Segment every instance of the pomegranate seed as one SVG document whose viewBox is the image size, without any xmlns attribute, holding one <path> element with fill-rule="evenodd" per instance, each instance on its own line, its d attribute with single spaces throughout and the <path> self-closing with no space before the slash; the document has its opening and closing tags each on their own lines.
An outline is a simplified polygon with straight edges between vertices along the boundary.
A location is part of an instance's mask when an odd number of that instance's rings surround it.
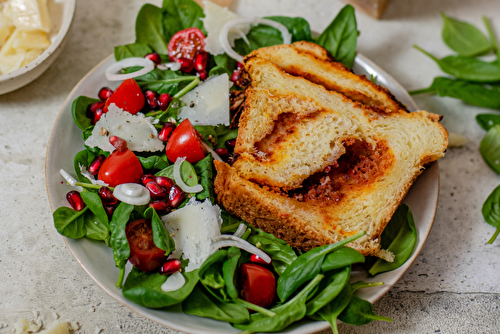
<svg viewBox="0 0 500 334">
<path fill-rule="evenodd" d="M 95 159 L 93 161 L 88 168 L 89 173 L 92 175 L 97 175 L 102 164 L 106 158 L 104 155 L 100 155 Z"/>
<path fill-rule="evenodd" d="M 161 57 L 158 53 L 154 52 L 154 53 L 147 54 L 147 55 L 143 57 L 152 61 L 157 65 L 161 64 Z"/>
<path fill-rule="evenodd" d="M 113 192 L 107 187 L 101 187 L 98 192 L 98 194 L 100 197 L 103 203 L 104 204 L 109 206 L 113 205 L 117 203 L 117 199 L 113 196 Z"/>
<path fill-rule="evenodd" d="M 81 211 L 85 206 L 85 204 L 79 192 L 77 191 L 71 191 L 67 193 L 66 198 L 73 209 L 77 211 Z"/>
<path fill-rule="evenodd" d="M 162 111 L 166 111 L 168 108 L 173 99 L 168 93 L 163 93 L 159 96 L 158 101 L 158 105 Z"/>
<path fill-rule="evenodd" d="M 145 186 L 149 191 L 152 198 L 155 199 L 162 199 L 167 197 L 167 193 L 166 190 L 155 182 L 153 181 L 149 181 Z"/>
<path fill-rule="evenodd" d="M 208 77 L 208 72 L 205 70 L 201 71 L 199 71 L 197 72 L 197 76 L 203 81 L 207 79 Z"/>
<path fill-rule="evenodd" d="M 220 156 L 222 160 L 226 161 L 229 157 L 229 153 L 227 149 L 223 148 L 214 149 L 216 150 L 214 151 Z"/>
<path fill-rule="evenodd" d="M 253 263 L 265 265 L 268 265 L 268 263 L 266 263 L 263 259 L 258 256 L 254 254 L 252 254 L 250 258 L 250 261 Z"/>
<path fill-rule="evenodd" d="M 234 71 L 231 76 L 230 78 L 230 82 L 231 81 L 235 83 L 237 82 L 241 73 L 241 71 Z"/>
<path fill-rule="evenodd" d="M 167 201 L 163 200 L 157 200 L 150 202 L 148 205 L 148 207 L 152 207 L 158 212 L 163 212 L 168 211 L 169 207 L 169 205 Z"/>
<path fill-rule="evenodd" d="M 96 124 L 100 119 L 103 113 L 103 109 L 97 109 L 95 112 L 93 122 L 93 124 Z"/>
<path fill-rule="evenodd" d="M 236 69 L 237 70 L 239 71 L 240 70 L 243 68 L 243 64 L 239 62 L 237 62 Z"/>
<path fill-rule="evenodd" d="M 172 133 L 176 127 L 176 125 L 170 122 L 166 122 L 163 126 L 158 135 L 158 139 L 162 141 L 167 141 Z"/>
<path fill-rule="evenodd" d="M 171 179 L 167 177 L 159 176 L 157 176 L 155 181 L 156 181 L 157 184 L 164 188 L 168 191 L 170 191 L 171 187 L 175 185 L 174 181 Z"/>
<path fill-rule="evenodd" d="M 199 72 L 205 70 L 207 64 L 207 60 L 208 56 L 207 57 L 207 52 L 203 50 L 200 50 L 196 52 L 196 53 L 193 60 L 194 66 L 195 69 Z"/>
<path fill-rule="evenodd" d="M 182 65 L 181 66 L 180 70 L 184 72 L 188 73 L 192 71 L 194 67 L 193 61 L 191 59 L 185 58 L 178 58 L 177 61 L 178 62 Z"/>
<path fill-rule="evenodd" d="M 160 268 L 159 273 L 163 275 L 169 275 L 174 273 L 180 271 L 181 267 L 181 261 L 177 259 L 169 259 L 171 260 L 167 260 Z"/>
<path fill-rule="evenodd" d="M 108 87 L 103 87 L 99 90 L 98 95 L 99 99 L 104 102 L 115 92 Z"/>
<path fill-rule="evenodd" d="M 123 152 L 127 150 L 127 142 L 119 137 L 117 136 L 110 136 L 109 138 L 109 142 L 113 145 L 118 152 Z"/>
<path fill-rule="evenodd" d="M 152 174 L 145 174 L 141 176 L 140 181 L 144 186 L 148 183 L 153 181 L 154 183 L 156 179 L 156 177 Z"/>
<path fill-rule="evenodd" d="M 184 200 L 185 198 L 185 194 L 179 187 L 175 185 L 170 189 L 169 196 L 169 202 L 171 206 L 171 207 L 175 208 L 179 206 Z"/>
<path fill-rule="evenodd" d="M 233 151 L 236 143 L 236 139 L 230 139 L 225 142 L 225 145 L 228 150 L 229 151 Z"/>
<path fill-rule="evenodd" d="M 147 102 L 150 109 L 156 109 L 158 105 L 158 95 L 157 93 L 150 90 L 147 90 L 144 94 L 146 101 Z"/>
<path fill-rule="evenodd" d="M 101 101 L 100 102 L 96 102 L 91 104 L 90 106 L 90 110 L 94 115 L 97 109 L 101 109 L 102 111 L 103 107 L 104 109 L 105 103 Z"/>
</svg>

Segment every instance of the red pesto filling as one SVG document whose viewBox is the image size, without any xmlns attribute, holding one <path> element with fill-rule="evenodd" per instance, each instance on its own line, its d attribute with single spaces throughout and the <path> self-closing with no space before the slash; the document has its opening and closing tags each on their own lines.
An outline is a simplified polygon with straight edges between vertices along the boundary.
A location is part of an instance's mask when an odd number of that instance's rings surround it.
<svg viewBox="0 0 500 334">
<path fill-rule="evenodd" d="M 343 142 L 347 152 L 339 158 L 334 164 L 329 166 L 322 171 L 312 175 L 304 181 L 301 188 L 295 189 L 285 193 L 290 197 L 301 202 L 308 202 L 312 204 L 324 205 L 331 204 L 331 202 L 340 202 L 345 193 L 355 189 L 359 189 L 367 186 L 375 182 L 377 178 L 383 175 L 386 170 L 392 166 L 394 159 L 385 140 L 379 140 L 374 147 L 363 140 L 348 139 Z"/>
</svg>

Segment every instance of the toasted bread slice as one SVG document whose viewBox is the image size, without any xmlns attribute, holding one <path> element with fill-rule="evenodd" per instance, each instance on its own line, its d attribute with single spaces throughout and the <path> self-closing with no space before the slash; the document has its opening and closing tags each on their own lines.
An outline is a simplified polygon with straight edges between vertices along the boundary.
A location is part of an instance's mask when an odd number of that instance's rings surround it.
<svg viewBox="0 0 500 334">
<path fill-rule="evenodd" d="M 269 60 L 287 73 L 305 78 L 312 82 L 322 85 L 329 90 L 338 92 L 343 94 L 351 99 L 387 112 L 396 112 L 407 111 L 403 104 L 396 99 L 386 88 L 375 84 L 369 80 L 363 75 L 357 75 L 347 68 L 340 62 L 335 62 L 332 56 L 323 48 L 316 44 L 304 41 L 300 41 L 289 45 L 279 45 L 257 49 L 247 56 L 246 59 L 255 56 Z"/>
</svg>

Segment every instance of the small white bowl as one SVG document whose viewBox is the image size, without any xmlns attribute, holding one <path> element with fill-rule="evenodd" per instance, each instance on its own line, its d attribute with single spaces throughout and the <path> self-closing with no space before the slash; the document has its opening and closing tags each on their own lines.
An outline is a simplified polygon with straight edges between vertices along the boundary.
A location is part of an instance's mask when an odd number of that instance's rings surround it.
<svg viewBox="0 0 500 334">
<path fill-rule="evenodd" d="M 51 45 L 35 60 L 22 68 L 6 74 L 0 75 L 0 94 L 8 93 L 28 84 L 37 78 L 51 65 L 61 52 L 67 40 L 67 34 L 73 20 L 76 4 L 76 0 L 48 0 L 47 3 L 49 12 L 53 25 L 51 30 L 48 35 Z"/>
</svg>

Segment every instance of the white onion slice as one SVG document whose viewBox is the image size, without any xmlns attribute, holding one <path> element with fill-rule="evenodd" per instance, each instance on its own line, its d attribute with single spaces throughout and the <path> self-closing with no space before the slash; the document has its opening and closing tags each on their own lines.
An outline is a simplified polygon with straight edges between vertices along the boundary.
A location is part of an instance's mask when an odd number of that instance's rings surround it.
<svg viewBox="0 0 500 334">
<path fill-rule="evenodd" d="M 245 224 L 241 223 L 238 228 L 233 235 L 234 236 L 240 238 L 242 237 L 245 232 L 247 228 Z"/>
<path fill-rule="evenodd" d="M 111 81 L 121 81 L 143 75 L 148 73 L 153 70 L 155 66 L 154 62 L 149 59 L 136 57 L 131 58 L 126 58 L 119 61 L 113 64 L 107 68 L 105 74 L 107 79 Z M 134 66 L 142 66 L 143 68 L 137 71 L 131 73 L 123 74 L 117 74 L 117 72 L 124 68 L 131 67 Z"/>
<path fill-rule="evenodd" d="M 220 235 L 222 236 L 214 237 L 212 245 L 212 250 L 213 250 L 225 247 L 229 247 L 233 246 L 244 250 L 259 257 L 267 263 L 271 263 L 271 259 L 268 254 L 246 241 L 240 238 L 236 237 L 232 235 Z"/>
<path fill-rule="evenodd" d="M 63 169 L 60 169 L 60 173 L 63 177 L 71 186 L 75 186 L 77 181 L 76 179 L 75 179 L 68 173 Z"/>
<path fill-rule="evenodd" d="M 186 281 L 184 277 L 181 272 L 175 272 L 167 278 L 167 280 L 161 285 L 161 289 L 162 291 L 167 292 L 175 291 L 183 287 Z"/>
<path fill-rule="evenodd" d="M 253 18 L 241 18 L 229 21 L 223 27 L 221 31 L 219 36 L 221 44 L 228 56 L 229 56 L 239 62 L 243 62 L 243 57 L 234 51 L 230 45 L 228 38 L 228 34 L 231 29 L 235 26 L 241 24 L 261 24 L 268 25 L 277 29 L 280 31 L 283 39 L 283 44 L 291 44 L 291 35 L 286 27 L 282 24 L 272 20 L 257 17 Z"/>
<path fill-rule="evenodd" d="M 169 69 L 173 71 L 175 71 L 180 70 L 181 66 L 181 64 L 177 62 L 170 62 L 168 63 L 164 63 L 157 65 L 157 68 L 162 70 L 166 70 Z"/>
<path fill-rule="evenodd" d="M 223 161 L 221 157 L 211 148 L 204 142 L 202 144 L 207 150 L 208 151 L 211 153 L 214 159 L 222 162 Z"/>
<path fill-rule="evenodd" d="M 185 157 L 180 157 L 175 161 L 173 169 L 174 179 L 175 182 L 184 192 L 189 193 L 197 193 L 202 191 L 203 190 L 203 186 L 199 184 L 198 184 L 194 186 L 188 186 L 182 179 L 180 173 L 180 168 L 185 159 Z"/>
<path fill-rule="evenodd" d="M 150 199 L 150 195 L 149 190 L 142 186 L 138 184 L 132 183 L 121 184 L 116 186 L 113 192 L 114 197 L 120 201 L 133 205 L 144 205 L 149 203 Z"/>
</svg>

